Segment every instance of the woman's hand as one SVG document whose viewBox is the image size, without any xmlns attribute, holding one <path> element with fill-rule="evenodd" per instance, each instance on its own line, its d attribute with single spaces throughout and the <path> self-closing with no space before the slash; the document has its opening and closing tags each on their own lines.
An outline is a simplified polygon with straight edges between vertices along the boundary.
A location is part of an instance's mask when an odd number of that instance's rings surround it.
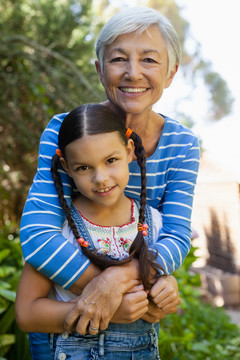
<svg viewBox="0 0 240 360">
<path fill-rule="evenodd" d="M 79 333 L 85 335 L 87 332 L 93 335 L 97 333 L 99 329 L 104 330 L 107 328 L 110 321 L 122 302 L 123 296 L 126 292 L 134 286 L 140 284 L 139 277 L 139 266 L 137 260 L 133 259 L 132 261 L 124 265 L 111 267 L 105 270 L 99 275 L 92 279 L 88 285 L 84 289 L 82 293 L 78 298 L 74 307 L 68 314 L 65 320 L 65 326 L 64 324 L 65 331 L 69 332 L 75 329 Z"/>
<path fill-rule="evenodd" d="M 160 309 L 166 314 L 171 313 L 173 313 L 177 311 L 177 306 L 180 305 L 181 301 L 179 295 L 178 289 L 178 285 L 176 280 L 173 276 L 170 275 L 166 276 L 159 277 L 149 292 L 149 296 L 155 305 Z"/>
</svg>

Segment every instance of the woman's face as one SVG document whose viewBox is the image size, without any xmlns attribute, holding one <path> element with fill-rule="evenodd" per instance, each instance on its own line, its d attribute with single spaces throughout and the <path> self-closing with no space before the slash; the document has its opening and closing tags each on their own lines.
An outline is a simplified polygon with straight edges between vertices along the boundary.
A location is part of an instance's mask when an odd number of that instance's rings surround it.
<svg viewBox="0 0 240 360">
<path fill-rule="evenodd" d="M 103 66 L 103 72 L 101 72 L 98 61 L 95 63 L 102 83 L 104 87 L 109 101 L 116 106 L 121 108 L 126 114 L 140 114 L 150 107 L 160 99 L 164 89 L 170 85 L 177 70 L 177 63 L 170 76 L 167 76 L 168 70 L 168 56 L 165 42 L 162 37 L 160 32 L 157 27 L 153 26 L 141 34 L 134 32 L 118 36 L 113 43 L 106 47 Z"/>
</svg>

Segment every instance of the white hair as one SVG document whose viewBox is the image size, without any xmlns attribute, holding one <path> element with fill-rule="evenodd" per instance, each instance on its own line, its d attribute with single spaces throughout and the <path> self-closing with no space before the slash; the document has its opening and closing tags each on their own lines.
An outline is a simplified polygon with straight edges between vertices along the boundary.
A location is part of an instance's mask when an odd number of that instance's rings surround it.
<svg viewBox="0 0 240 360">
<path fill-rule="evenodd" d="M 154 9 L 146 7 L 129 7 L 122 10 L 111 18 L 103 27 L 97 39 L 95 48 L 101 69 L 103 72 L 103 63 L 106 46 L 112 43 L 118 36 L 136 31 L 141 34 L 151 26 L 157 26 L 166 44 L 168 56 L 168 76 L 169 76 L 175 64 L 180 62 L 181 54 L 181 48 L 177 34 L 172 25 L 167 18 Z"/>
</svg>

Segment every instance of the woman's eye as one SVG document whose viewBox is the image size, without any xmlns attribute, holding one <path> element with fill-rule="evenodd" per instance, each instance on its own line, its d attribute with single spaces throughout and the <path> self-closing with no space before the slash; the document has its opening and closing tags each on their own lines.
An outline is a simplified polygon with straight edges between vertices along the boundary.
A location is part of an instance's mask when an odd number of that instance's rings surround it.
<svg viewBox="0 0 240 360">
<path fill-rule="evenodd" d="M 126 60 L 122 57 L 116 57 L 112 59 L 111 62 L 122 62 Z"/>
<path fill-rule="evenodd" d="M 145 58 L 144 61 L 150 63 L 156 63 L 156 61 L 154 59 L 150 58 Z"/>
</svg>

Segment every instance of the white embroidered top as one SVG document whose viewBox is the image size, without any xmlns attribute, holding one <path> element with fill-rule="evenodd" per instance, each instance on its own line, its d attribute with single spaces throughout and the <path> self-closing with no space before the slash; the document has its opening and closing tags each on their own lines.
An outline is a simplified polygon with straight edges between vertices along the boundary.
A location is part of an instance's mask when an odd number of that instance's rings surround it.
<svg viewBox="0 0 240 360">
<path fill-rule="evenodd" d="M 132 199 L 132 219 L 130 223 L 119 226 L 112 227 L 110 226 L 102 226 L 94 224 L 82 216 L 82 214 L 78 211 L 85 224 L 96 249 L 99 249 L 99 253 L 104 253 L 116 259 L 121 259 L 127 257 L 128 255 L 131 244 L 136 237 L 139 214 L 139 210 L 136 202 Z M 62 301 L 68 301 L 76 297 L 76 295 L 60 286 L 54 283 L 49 297 Z M 162 217 L 158 210 L 151 207 L 149 207 L 151 211 L 151 215 L 153 226 L 153 242 L 157 242 L 162 225 Z M 62 233 L 75 247 L 80 248 L 66 220 L 63 227 Z"/>
<path fill-rule="evenodd" d="M 88 220 L 79 212 L 87 228 L 93 242 L 95 248 L 98 254 L 105 254 L 111 256 L 111 258 L 120 260 L 126 258 L 128 255 L 130 247 L 136 236 L 137 232 L 137 226 L 138 222 L 135 220 L 139 218 L 139 210 L 135 203 L 132 199 L 131 202 L 132 215 L 131 216 L 132 220 L 128 223 L 121 226 L 101 226 L 94 224 Z"/>
</svg>

